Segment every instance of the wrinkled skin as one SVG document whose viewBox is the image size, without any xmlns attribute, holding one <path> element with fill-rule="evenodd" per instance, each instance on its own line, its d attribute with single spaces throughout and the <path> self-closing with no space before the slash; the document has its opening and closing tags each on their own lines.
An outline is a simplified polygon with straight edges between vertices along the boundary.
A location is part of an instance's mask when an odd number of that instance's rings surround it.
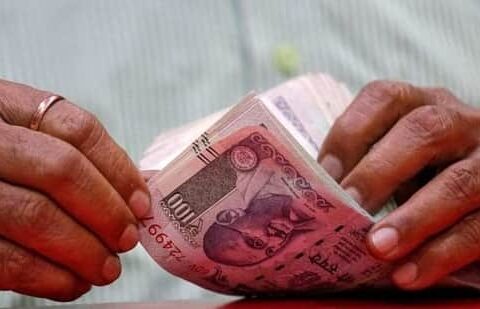
<svg viewBox="0 0 480 309">
<path fill-rule="evenodd" d="M 121 269 L 118 253 L 132 249 L 138 241 L 136 219 L 148 212 L 150 207 L 148 191 L 143 178 L 125 152 L 112 139 L 94 116 L 66 100 L 59 101 L 47 111 L 38 131 L 28 129 L 31 119 L 40 102 L 52 94 L 23 85 L 0 80 L 0 290 L 11 290 L 19 293 L 63 301 L 75 299 L 89 290 L 92 285 L 103 285 L 111 283 L 120 275 Z"/>
<path fill-rule="evenodd" d="M 396 268 L 392 274 L 393 282 L 403 289 L 414 290 L 429 287 L 450 273 L 477 260 L 480 254 L 480 110 L 463 103 L 447 90 L 436 88 L 420 88 L 402 82 L 376 81 L 364 87 L 348 108 L 335 123 L 324 143 L 319 156 L 319 163 L 368 211 L 375 212 L 390 196 L 394 195 L 400 207 L 375 225 L 369 234 L 368 245 L 372 254 L 381 259 L 395 262 Z"/>
<path fill-rule="evenodd" d="M 104 285 L 114 281 L 122 271 L 117 254 L 133 248 L 138 241 L 136 219 L 148 213 L 150 206 L 148 192 L 142 177 L 126 154 L 112 139 L 94 116 L 65 100 L 57 103 L 46 114 L 37 133 L 27 128 L 39 103 L 51 93 L 0 80 L 0 290 L 10 290 L 29 295 L 59 300 L 73 300 L 86 292 L 94 285 Z M 398 265 L 392 276 L 393 281 L 402 289 L 420 289 L 430 286 L 448 274 L 478 259 L 480 252 L 480 219 L 478 209 L 480 203 L 479 110 L 464 104 L 445 89 L 421 88 L 398 82 L 378 81 L 366 86 L 332 128 L 321 150 L 319 161 L 332 176 L 367 210 L 374 212 L 393 194 L 401 206 L 373 227 L 368 238 L 369 249 L 378 258 L 394 262 Z"/>
</svg>

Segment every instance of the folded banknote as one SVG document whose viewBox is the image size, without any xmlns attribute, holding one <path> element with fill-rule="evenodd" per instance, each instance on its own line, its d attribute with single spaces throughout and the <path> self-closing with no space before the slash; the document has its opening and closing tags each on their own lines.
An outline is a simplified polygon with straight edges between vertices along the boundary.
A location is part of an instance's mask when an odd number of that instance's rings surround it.
<svg viewBox="0 0 480 309">
<path fill-rule="evenodd" d="M 265 295 L 331 292 L 359 288 L 383 288 L 391 286 L 388 276 L 392 265 L 372 258 L 365 245 L 365 238 L 373 223 L 395 208 L 395 202 L 389 202 L 378 214 L 372 215 L 363 210 L 316 162 L 319 149 L 330 127 L 353 99 L 346 87 L 326 74 L 309 74 L 295 78 L 261 94 L 251 93 L 234 106 L 195 122 L 159 135 L 148 149 L 140 163 L 141 169 L 157 171 L 147 182 L 152 196 L 152 212 L 141 221 L 141 243 L 159 265 L 171 273 L 205 288 L 222 293 L 240 295 Z M 445 280 L 440 284 L 478 286 L 476 265 L 471 265 Z"/>
</svg>

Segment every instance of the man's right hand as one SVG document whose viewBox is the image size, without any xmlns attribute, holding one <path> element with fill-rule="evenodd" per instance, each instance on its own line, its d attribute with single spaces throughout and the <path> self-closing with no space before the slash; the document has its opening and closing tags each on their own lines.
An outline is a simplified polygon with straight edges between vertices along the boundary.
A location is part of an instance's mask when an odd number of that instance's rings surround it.
<svg viewBox="0 0 480 309">
<path fill-rule="evenodd" d="M 131 249 L 138 243 L 137 219 L 149 212 L 150 202 L 147 188 L 142 177 L 128 156 L 112 139 L 94 116 L 65 100 L 58 102 L 47 111 L 37 132 L 28 128 L 33 115 L 41 102 L 51 94 L 22 85 L 0 80 L 0 290 L 11 290 L 23 294 L 63 301 L 75 299 L 89 290 L 92 285 L 106 285 L 117 279 L 121 271 L 120 261 L 117 254 Z"/>
<path fill-rule="evenodd" d="M 376 212 L 393 194 L 401 206 L 373 226 L 367 238 L 367 243 L 371 253 L 378 258 L 398 264 L 392 274 L 392 280 L 398 287 L 408 290 L 416 290 L 430 287 L 448 275 L 480 259 L 480 109 L 465 104 L 446 89 L 417 87 L 403 82 L 377 81 L 366 85 L 348 108 L 337 120 L 329 133 L 321 150 L 320 159 L 323 166 L 359 204 L 369 211 Z"/>
</svg>

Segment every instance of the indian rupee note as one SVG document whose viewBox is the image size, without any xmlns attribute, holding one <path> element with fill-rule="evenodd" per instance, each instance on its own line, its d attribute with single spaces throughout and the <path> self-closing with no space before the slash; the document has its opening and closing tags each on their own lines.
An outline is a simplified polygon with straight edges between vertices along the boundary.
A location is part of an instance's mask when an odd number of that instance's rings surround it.
<svg viewBox="0 0 480 309">
<path fill-rule="evenodd" d="M 206 164 L 200 160 L 192 160 L 184 163 L 183 169 L 185 173 L 179 174 L 175 180 L 159 175 L 152 178 L 149 185 L 153 197 L 154 213 L 143 221 L 142 242 L 149 252 L 160 265 L 171 273 L 209 289 L 230 294 L 266 294 L 304 292 L 322 292 L 352 288 L 366 282 L 383 270 L 385 265 L 368 254 L 364 244 L 364 238 L 372 222 L 364 212 L 354 211 L 308 164 L 285 143 L 263 126 L 248 126 L 235 131 L 210 146 L 213 153 L 212 160 Z"/>
<path fill-rule="evenodd" d="M 212 290 L 233 294 L 263 294 L 336 291 L 358 287 L 391 287 L 387 274 L 390 266 L 375 260 L 369 256 L 364 245 L 364 239 L 370 225 L 394 209 L 393 203 L 374 218 L 360 208 L 315 162 L 319 147 L 333 122 L 345 109 L 352 98 L 346 87 L 324 74 L 309 74 L 287 82 L 257 96 L 250 94 L 235 106 L 189 125 L 160 135 L 146 153 L 140 168 L 161 170 L 148 182 L 153 198 L 153 212 L 142 221 L 141 237 L 143 245 L 158 264 L 175 275 Z M 441 284 L 480 287 L 478 264 L 472 264 L 447 278 Z M 301 192 L 315 192 L 328 211 L 324 212 L 308 206 L 307 196 Z M 265 156 L 267 149 L 271 155 Z"/>
</svg>

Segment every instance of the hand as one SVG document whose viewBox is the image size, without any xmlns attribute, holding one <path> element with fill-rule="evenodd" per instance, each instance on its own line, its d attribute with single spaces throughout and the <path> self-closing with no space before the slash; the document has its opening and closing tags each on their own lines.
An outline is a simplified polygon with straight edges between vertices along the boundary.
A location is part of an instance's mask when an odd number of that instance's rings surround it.
<svg viewBox="0 0 480 309">
<path fill-rule="evenodd" d="M 445 89 L 421 88 L 400 82 L 378 81 L 367 85 L 354 100 L 345 112 L 335 123 L 324 143 L 319 158 L 322 165 L 363 207 L 372 212 L 378 210 L 391 195 L 398 193 L 404 203 L 372 228 L 368 237 L 368 245 L 372 254 L 381 259 L 398 262 L 391 277 L 400 288 L 412 290 L 430 286 L 448 274 L 479 259 L 480 253 L 480 111 L 461 102 Z"/>
<path fill-rule="evenodd" d="M 28 129 L 32 117 L 40 102 L 52 94 L 22 85 L 0 80 L 0 290 L 12 290 L 20 293 L 59 300 L 71 300 L 78 297 L 90 289 L 91 285 L 104 285 L 112 282 L 119 276 L 121 269 L 118 253 L 132 249 L 139 240 L 135 217 L 141 217 L 149 211 L 150 204 L 148 191 L 142 177 L 126 154 L 112 139 L 94 116 L 65 100 L 58 102 L 46 112 L 38 131 Z"/>
</svg>

